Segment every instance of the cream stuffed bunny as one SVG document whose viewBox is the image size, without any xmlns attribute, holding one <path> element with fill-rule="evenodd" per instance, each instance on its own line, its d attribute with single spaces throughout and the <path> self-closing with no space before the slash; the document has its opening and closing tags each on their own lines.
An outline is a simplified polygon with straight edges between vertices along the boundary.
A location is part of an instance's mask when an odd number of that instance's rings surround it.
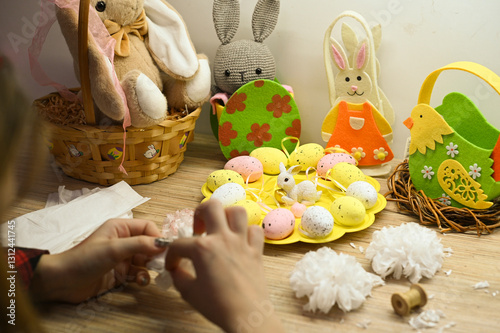
<svg viewBox="0 0 500 333">
<path fill-rule="evenodd" d="M 171 109 L 186 109 L 193 110 L 207 101 L 210 95 L 211 75 L 208 60 L 205 56 L 196 54 L 185 25 L 178 12 L 163 0 L 91 0 L 90 5 L 94 8 L 110 34 L 116 41 L 115 48 L 114 69 L 125 93 L 133 127 L 146 127 L 159 123 L 165 119 Z M 89 34 L 89 71 L 92 97 L 99 110 L 111 119 L 119 121 L 123 120 L 125 112 L 124 103 L 113 83 L 112 66 L 108 58 L 101 54 L 93 37 Z M 74 11 L 67 9 L 58 9 L 57 16 L 61 29 L 74 59 L 76 72 L 79 77 L 77 60 L 78 56 L 77 49 L 78 17 Z"/>
</svg>

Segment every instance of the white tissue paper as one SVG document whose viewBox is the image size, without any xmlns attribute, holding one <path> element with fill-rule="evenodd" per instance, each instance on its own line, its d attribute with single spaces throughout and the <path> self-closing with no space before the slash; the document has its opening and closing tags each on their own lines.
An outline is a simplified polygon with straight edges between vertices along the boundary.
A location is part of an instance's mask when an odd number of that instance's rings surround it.
<svg viewBox="0 0 500 333">
<path fill-rule="evenodd" d="M 374 274 L 366 272 L 353 256 L 347 255 L 342 253 L 338 254 L 333 250 L 327 247 L 323 247 L 318 250 L 306 253 L 302 259 L 296 263 L 295 267 L 291 274 L 290 279 L 291 288 L 295 291 L 297 298 L 308 296 L 309 302 L 304 306 L 304 310 L 313 311 L 319 310 L 327 314 L 336 303 L 339 308 L 345 312 L 359 308 L 370 294 L 373 287 L 383 285 L 384 281 L 378 276 Z"/>
<path fill-rule="evenodd" d="M 59 187 L 58 193 L 50 194 L 46 204 L 46 208 L 15 218 L 15 246 L 22 247 L 49 250 L 52 255 L 72 248 L 86 238 L 107 220 L 113 218 L 133 218 L 132 209 L 150 199 L 143 197 L 136 192 L 126 182 L 122 181 L 108 188 L 83 189 L 74 191 L 66 190 L 63 186 Z M 5 247 L 7 243 L 6 237 L 7 233 L 5 229 L 7 225 L 5 222 L 2 226 L 2 241 Z"/>
<path fill-rule="evenodd" d="M 193 236 L 193 224 L 194 210 L 184 209 L 175 212 L 167 214 L 162 230 L 162 235 L 170 242 L 178 238 L 191 237 Z M 173 283 L 170 273 L 165 268 L 165 259 L 168 249 L 152 258 L 146 265 L 147 268 L 158 273 L 155 279 L 156 285 L 164 289 L 168 289 Z"/>
<path fill-rule="evenodd" d="M 410 282 L 417 283 L 422 277 L 431 278 L 442 266 L 444 255 L 443 245 L 441 243 L 436 232 L 421 226 L 416 223 L 404 223 L 398 227 L 385 227 L 381 230 L 374 232 L 372 241 L 366 250 L 365 255 L 371 262 L 373 270 L 384 279 L 388 276 L 392 274 L 394 278 L 400 279 L 402 275 L 408 278 Z"/>
</svg>

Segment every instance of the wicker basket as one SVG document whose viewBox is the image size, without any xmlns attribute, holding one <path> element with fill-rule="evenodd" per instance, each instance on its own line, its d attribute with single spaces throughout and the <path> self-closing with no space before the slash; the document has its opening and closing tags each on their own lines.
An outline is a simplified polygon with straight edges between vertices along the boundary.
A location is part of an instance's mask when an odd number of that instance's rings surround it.
<svg viewBox="0 0 500 333">
<path fill-rule="evenodd" d="M 81 0 L 79 14 L 79 52 L 80 75 L 84 114 L 86 125 L 59 125 L 48 122 L 49 131 L 48 144 L 57 164 L 61 167 L 64 173 L 71 177 L 106 186 L 111 185 L 123 180 L 132 185 L 145 184 L 160 180 L 175 172 L 183 160 L 186 144 L 192 140 L 196 120 L 200 117 L 201 107 L 184 116 L 173 116 L 158 125 L 146 128 L 138 128 L 130 127 L 126 128 L 125 157 L 122 164 L 128 174 L 123 173 L 119 169 L 123 157 L 124 131 L 122 126 L 101 126 L 95 125 L 95 117 L 93 101 L 90 92 L 90 83 L 88 71 L 88 53 L 87 49 L 89 0 Z M 62 97 L 57 93 L 52 93 L 35 101 L 34 106 L 39 109 L 55 100 L 61 101 Z"/>
</svg>

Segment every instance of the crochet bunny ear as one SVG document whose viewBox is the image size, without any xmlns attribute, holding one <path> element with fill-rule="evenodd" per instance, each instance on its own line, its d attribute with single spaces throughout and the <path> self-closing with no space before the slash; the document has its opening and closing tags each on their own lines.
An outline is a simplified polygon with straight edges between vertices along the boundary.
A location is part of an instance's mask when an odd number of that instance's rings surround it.
<svg viewBox="0 0 500 333">
<path fill-rule="evenodd" d="M 345 52 L 342 47 L 335 39 L 331 38 L 330 40 L 331 44 L 332 57 L 334 61 L 335 64 L 339 70 L 344 70 L 348 68 L 349 66 L 347 58 Z"/>
<path fill-rule="evenodd" d="M 262 42 L 271 34 L 275 27 L 277 23 L 280 7 L 280 0 L 259 0 L 255 8 L 252 19 L 252 28 L 255 42 Z"/>
<path fill-rule="evenodd" d="M 146 13 L 148 25 L 148 47 L 154 58 L 161 70 L 175 78 L 182 79 L 188 79 L 195 75 L 199 68 L 199 64 L 196 52 L 193 46 L 184 22 L 180 15 L 176 10 L 163 0 L 144 0 L 144 8 Z"/>
<path fill-rule="evenodd" d="M 213 7 L 213 19 L 216 32 L 219 39 L 223 45 L 228 44 L 234 37 L 237 31 L 239 25 L 240 9 L 238 0 L 215 0 Z"/>
</svg>

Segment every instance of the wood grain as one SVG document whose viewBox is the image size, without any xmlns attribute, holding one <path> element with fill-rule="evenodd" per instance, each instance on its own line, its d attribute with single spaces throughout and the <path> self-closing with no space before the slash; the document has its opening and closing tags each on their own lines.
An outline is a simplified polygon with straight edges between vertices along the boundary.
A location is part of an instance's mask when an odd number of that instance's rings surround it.
<svg viewBox="0 0 500 333">
<path fill-rule="evenodd" d="M 406 292 L 411 284 L 406 279 L 396 280 L 388 278 L 385 285 L 376 288 L 360 309 L 345 314 L 335 306 L 328 314 L 304 312 L 302 307 L 308 300 L 296 298 L 289 285 L 288 277 L 295 264 L 305 253 L 327 246 L 336 251 L 355 256 L 365 269 L 371 272 L 370 263 L 359 250 L 352 247 L 350 243 L 367 248 L 374 231 L 390 226 L 397 226 L 404 222 L 418 222 L 414 216 L 400 214 L 393 202 L 389 202 L 385 210 L 377 214 L 375 223 L 365 230 L 345 235 L 336 241 L 325 244 L 298 243 L 286 245 L 266 245 L 263 258 L 274 309 L 282 319 L 287 332 L 363 332 L 416 332 L 407 322 L 415 313 L 403 318 L 395 314 L 390 303 L 391 295 L 396 292 Z M 494 292 L 500 290 L 500 232 L 478 237 L 475 233 L 465 234 L 452 233 L 440 236 L 443 246 L 453 248 L 453 255 L 445 259 L 442 269 L 431 279 L 424 279 L 420 282 L 431 297 L 424 309 L 442 310 L 446 316 L 435 328 L 422 331 L 437 332 L 439 328 L 451 322 L 456 322 L 455 326 L 444 332 L 498 332 L 500 328 L 500 295 L 493 296 Z M 49 332 L 215 332 L 221 331 L 183 301 L 175 289 L 163 290 L 153 284 L 143 289 L 130 285 L 79 305 L 51 304 L 40 309 L 43 322 Z M 161 226 L 166 214 L 182 208 L 195 208 L 203 198 L 200 189 L 210 173 L 223 167 L 226 161 L 213 137 L 197 134 L 194 141 L 189 144 L 184 160 L 177 172 L 165 179 L 152 184 L 133 186 L 138 193 L 152 199 L 134 210 L 135 217 L 149 219 Z M 44 207 L 47 195 L 57 191 L 58 186 L 65 185 L 67 189 L 92 188 L 97 185 L 68 178 L 49 163 L 30 192 L 22 200 L 15 203 L 7 216 L 9 219 Z M 476 290 L 471 286 L 483 280 L 489 281 L 490 289 Z M 386 180 L 379 179 L 382 186 L 381 193 L 387 193 Z M 359 328 L 358 323 L 369 322 L 367 329 Z M 448 277 L 443 271 L 452 271 Z"/>
</svg>

